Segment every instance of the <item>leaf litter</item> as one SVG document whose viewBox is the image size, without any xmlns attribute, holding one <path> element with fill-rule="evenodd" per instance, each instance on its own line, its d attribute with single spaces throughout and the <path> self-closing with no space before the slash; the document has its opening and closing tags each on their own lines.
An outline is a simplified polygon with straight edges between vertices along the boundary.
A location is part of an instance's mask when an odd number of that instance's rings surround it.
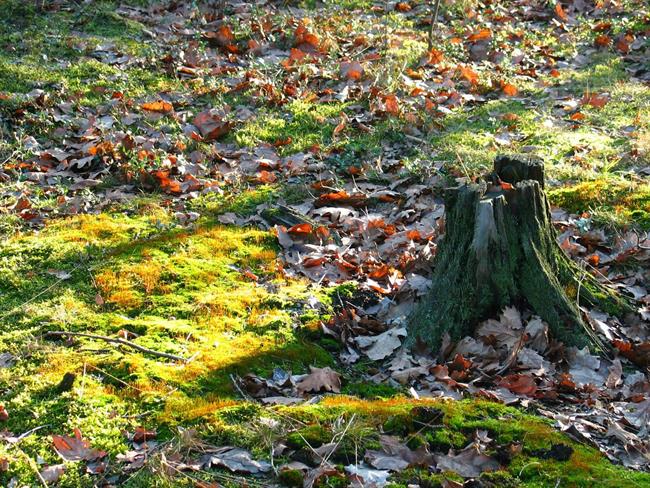
<svg viewBox="0 0 650 488">
<path fill-rule="evenodd" d="M 372 44 L 364 54 L 353 49 L 370 43 L 360 36 L 329 67 L 297 88 L 297 70 L 314 70 L 331 55 L 324 35 L 302 21 L 279 27 L 270 16 L 256 28 L 262 38 L 245 44 L 228 25 L 215 21 L 207 11 L 175 2 L 166 8 L 121 6 L 117 13 L 147 25 L 157 42 L 167 46 L 163 62 L 182 79 L 221 76 L 226 90 L 233 93 L 247 89 L 280 106 L 304 96 L 327 104 L 333 96 L 358 101 L 367 93 L 368 110 L 340 115 L 333 136 L 342 136 L 349 127 L 368 131 L 391 118 L 413 116 L 411 140 L 382 143 L 382 159 L 374 164 L 380 179 L 370 178 L 370 161 L 361 161 L 345 177 L 329 164 L 335 154 L 311 150 L 287 155 L 280 144 L 243 148 L 225 140 L 235 128 L 255 117 L 259 107 L 214 107 L 184 93 L 166 92 L 137 102 L 115 92 L 102 107 L 78 107 L 38 89 L 26 95 L 6 95 L 21 106 L 14 123 L 26 114 L 40 112 L 66 137 L 41 142 L 29 135 L 22 141 L 30 154 L 19 163 L 6 164 L 1 175 L 21 176 L 11 193 L 11 211 L 28 225 L 39 228 L 48 218 L 98 210 L 113 202 L 131 199 L 141 189 L 164 191 L 188 223 L 197 219 L 184 210 L 188 200 L 244 181 L 252 185 L 279 182 L 309 186 L 309 196 L 299 203 L 277 202 L 311 220 L 285 227 L 264 216 L 267 204 L 259 205 L 254 216 L 245 218 L 230 212 L 218 217 L 223 224 L 254 224 L 276 230 L 286 277 L 305 277 L 325 287 L 351 281 L 372 298 L 365 306 L 342 301 L 336 315 L 321 328 L 342 344 L 341 362 L 350 365 L 365 357 L 382 363 L 364 380 L 406 385 L 419 397 L 459 398 L 477 396 L 536 409 L 572 436 L 598 446 L 610 458 L 636 469 L 649 469 L 650 384 L 647 373 L 650 339 L 647 267 L 650 239 L 631 231 L 615 236 L 593 231 L 583 215 L 555 214 L 561 246 L 576 260 L 590 263 L 597 277 L 612 284 L 638 301 L 639 315 L 616 318 L 598 310 L 585 310 L 595 331 L 613 345 L 613 357 L 599 357 L 558 343 L 549 335 L 547 325 L 524 309 L 505 308 L 499 317 L 481 323 L 473 336 L 449 344 L 436 356 L 402 348 L 406 321 L 417 300 L 427 293 L 437 239 L 444 234 L 444 207 L 439 191 L 447 182 L 436 170 L 416 184 L 404 175 L 404 155 L 419 147 L 420 110 L 442 118 L 461 106 L 484 103 L 489 96 L 519 97 L 518 85 L 500 80 L 486 80 L 487 73 L 465 63 L 449 63 L 441 51 L 430 49 L 417 71 L 406 72 L 404 90 L 394 94 L 373 84 L 368 73 L 383 54 Z M 415 465 L 434 466 L 471 478 L 500 465 L 484 451 L 490 441 L 479 438 L 466 448 L 442 454 L 415 451 L 384 435 L 380 451 L 365 452 L 367 466 L 346 467 L 353 482 L 384 485 L 389 472 Z M 315 394 L 340 393 L 343 377 L 333 369 L 312 367 L 306 376 L 277 370 L 269 380 L 249 374 L 238 380 L 245 392 L 265 403 L 297 403 Z M 554 10 L 524 1 L 511 12 L 524 22 L 560 24 L 558 29 L 569 29 L 579 14 L 602 18 L 603 8 L 580 2 L 556 3 Z M 610 38 L 608 34 L 598 34 L 591 49 L 618 49 L 631 75 L 649 81 L 642 36 Z M 235 447 L 219 447 L 197 463 L 201 467 L 220 466 L 236 472 L 255 474 L 269 471 L 270 465 Z M 470 31 L 459 42 L 467 48 L 472 61 L 499 64 L 501 56 L 491 45 L 501 14 L 495 13 L 488 26 Z M 585 92 L 581 97 L 557 95 L 557 110 L 575 124 L 583 119 L 583 110 L 602 110 L 612 99 L 608 92 Z M 92 447 L 76 428 L 74 437 L 52 436 L 55 450 L 63 460 L 96 462 L 106 454 Z M 558 69 L 552 55 L 513 50 L 510 54 L 522 75 L 533 79 Z M 139 469 L 156 446 L 155 433 L 143 430 L 132 437 L 133 449 L 118 458 L 129 470 Z M 92 56 L 112 65 L 126 66 L 137 61 L 110 43 L 95 47 Z M 158 120 L 179 124 L 186 141 L 210 145 L 202 150 L 185 151 L 186 143 L 150 124 Z M 39 186 L 51 188 L 56 207 L 35 206 L 30 189 Z M 234 15 L 230 23 L 251 21 L 251 5 L 226 1 Z M 281 91 L 267 71 L 252 67 L 253 59 L 284 70 Z M 336 470 L 322 466 L 306 470 L 305 487 Z M 61 464 L 43 468 L 41 478 L 55 483 L 64 471 Z M 394 9 L 409 19 L 421 14 L 420 9 L 401 2 Z M 138 174 L 126 165 L 131 154 L 146 165 Z M 508 132 L 499 135 L 498 144 L 507 146 L 520 135 Z M 101 182 L 118 173 L 121 184 L 105 190 Z M 186 38 L 205 38 L 209 47 L 202 51 Z M 0 367 L 12 367 L 16 358 L 3 352 Z M 50 270 L 59 280 L 71 277 L 66 271 Z M 491 95 L 478 90 L 482 84 L 493 86 Z M 271 12 L 277 9 L 273 3 L 262 2 Z M 269 35 L 281 31 L 281 41 Z"/>
</svg>

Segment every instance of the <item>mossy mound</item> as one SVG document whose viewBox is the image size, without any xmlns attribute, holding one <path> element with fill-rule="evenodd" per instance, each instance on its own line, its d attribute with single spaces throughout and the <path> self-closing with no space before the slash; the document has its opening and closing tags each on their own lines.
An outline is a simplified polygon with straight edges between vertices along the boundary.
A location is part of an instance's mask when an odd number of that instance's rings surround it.
<svg viewBox="0 0 650 488">
<path fill-rule="evenodd" d="M 650 185 L 646 182 L 631 181 L 618 179 L 598 179 L 549 191 L 549 200 L 554 204 L 570 212 L 579 214 L 587 213 L 600 223 L 613 224 L 636 227 L 646 230 L 650 229 Z"/>
</svg>

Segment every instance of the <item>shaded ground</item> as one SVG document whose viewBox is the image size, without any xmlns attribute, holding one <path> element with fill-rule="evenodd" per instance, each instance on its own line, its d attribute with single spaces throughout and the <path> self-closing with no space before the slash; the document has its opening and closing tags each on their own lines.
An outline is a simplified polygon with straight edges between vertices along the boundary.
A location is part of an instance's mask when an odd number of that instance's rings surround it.
<svg viewBox="0 0 650 488">
<path fill-rule="evenodd" d="M 250 485 L 370 486 L 381 465 L 373 456 L 390 457 L 391 486 L 460 486 L 463 479 L 479 478 L 485 486 L 646 486 L 649 475 L 612 464 L 648 469 L 647 322 L 595 315 L 622 345 L 595 367 L 589 353 L 557 359 L 557 371 L 533 374 L 523 361 L 501 372 L 510 349 L 497 349 L 502 338 L 482 337 L 495 354 L 473 356 L 469 346 L 446 362 L 397 350 L 403 318 L 426 289 L 435 242 L 442 232 L 442 187 L 483 174 L 499 152 L 534 152 L 546 160 L 551 200 L 569 213 L 556 212 L 563 248 L 637 299 L 641 319 L 648 319 L 647 231 L 650 227 L 650 90 L 648 86 L 648 10 L 642 1 L 613 2 L 602 9 L 564 1 L 559 9 L 542 2 L 494 2 L 480 8 L 467 1 L 444 7 L 433 50 L 427 50 L 428 2 L 269 2 L 262 4 L 203 2 L 194 5 L 54 1 L 41 11 L 29 3 L 10 0 L 0 15 L 0 320 L 0 411 L 4 432 L 0 434 L 0 483 L 11 486 L 57 483 L 61 486 L 241 486 L 245 474 Z M 250 462 L 233 475 L 209 457 L 216 445 L 246 448 L 256 460 L 274 461 L 265 474 L 253 476 Z M 56 454 L 51 436 L 72 435 L 75 428 L 105 457 L 82 449 L 80 462 Z M 44 337 L 48 331 L 91 332 L 188 359 L 174 361 L 100 340 Z M 309 217 L 308 227 L 277 227 L 279 203 Z M 304 387 L 310 367 L 335 369 L 340 380 Z M 500 372 L 494 382 L 484 379 L 490 363 Z M 447 399 L 413 400 L 414 391 Z M 386 347 L 388 352 L 373 349 L 379 333 Z M 479 465 L 477 474 L 453 465 L 465 466 Z M 591 414 L 592 426 L 575 420 Z"/>
</svg>

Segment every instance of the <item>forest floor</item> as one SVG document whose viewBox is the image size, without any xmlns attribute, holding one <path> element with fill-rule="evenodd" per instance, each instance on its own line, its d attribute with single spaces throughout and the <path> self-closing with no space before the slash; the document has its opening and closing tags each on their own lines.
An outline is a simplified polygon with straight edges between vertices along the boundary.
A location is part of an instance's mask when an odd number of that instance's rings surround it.
<svg viewBox="0 0 650 488">
<path fill-rule="evenodd" d="M 431 2 L 313 1 L 47 1 L 5 0 L 0 11 L 0 486 L 124 487 L 347 486 L 371 487 L 650 486 L 650 238 L 650 11 L 645 0 L 444 2 L 428 48 Z M 603 345 L 598 352 L 567 347 L 548 336 L 547 326 L 528 310 L 511 308 L 478 326 L 477 333 L 436 351 L 402 348 L 408 317 L 419 297 L 427 293 L 437 239 L 444 233 L 443 188 L 471 181 L 490 170 L 496 154 L 525 153 L 543 157 L 559 243 L 582 267 L 633 300 L 636 314 L 583 309 Z"/>
</svg>

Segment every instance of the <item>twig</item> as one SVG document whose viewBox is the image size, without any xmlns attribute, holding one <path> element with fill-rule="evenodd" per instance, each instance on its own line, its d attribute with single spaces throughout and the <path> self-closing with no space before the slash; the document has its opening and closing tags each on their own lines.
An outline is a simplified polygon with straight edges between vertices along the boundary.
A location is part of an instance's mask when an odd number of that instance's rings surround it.
<svg viewBox="0 0 650 488">
<path fill-rule="evenodd" d="M 42 484 L 46 488 L 49 486 L 42 476 L 39 470 L 38 466 L 33 459 L 28 456 L 23 450 L 16 446 L 15 446 L 19 453 L 26 459 L 29 466 L 35 473 L 38 479 Z"/>
<path fill-rule="evenodd" d="M 156 356 L 179 361 L 186 362 L 186 358 L 180 356 L 153 350 L 124 339 L 110 337 L 101 335 L 79 332 L 57 331 L 52 331 L 44 334 L 44 336 L 74 336 L 85 337 L 105 341 L 110 343 L 114 343 L 130 347 L 139 351 Z"/>
<path fill-rule="evenodd" d="M 434 12 L 431 19 L 431 23 L 429 32 L 428 43 L 428 47 L 430 51 L 433 47 L 433 36 L 434 30 L 438 20 L 439 9 L 441 0 L 436 0 L 434 8 Z"/>
<path fill-rule="evenodd" d="M 245 400 L 253 402 L 254 400 L 250 395 L 246 394 L 240 386 L 237 380 L 233 374 L 230 374 L 229 376 L 235 388 Z"/>
</svg>

